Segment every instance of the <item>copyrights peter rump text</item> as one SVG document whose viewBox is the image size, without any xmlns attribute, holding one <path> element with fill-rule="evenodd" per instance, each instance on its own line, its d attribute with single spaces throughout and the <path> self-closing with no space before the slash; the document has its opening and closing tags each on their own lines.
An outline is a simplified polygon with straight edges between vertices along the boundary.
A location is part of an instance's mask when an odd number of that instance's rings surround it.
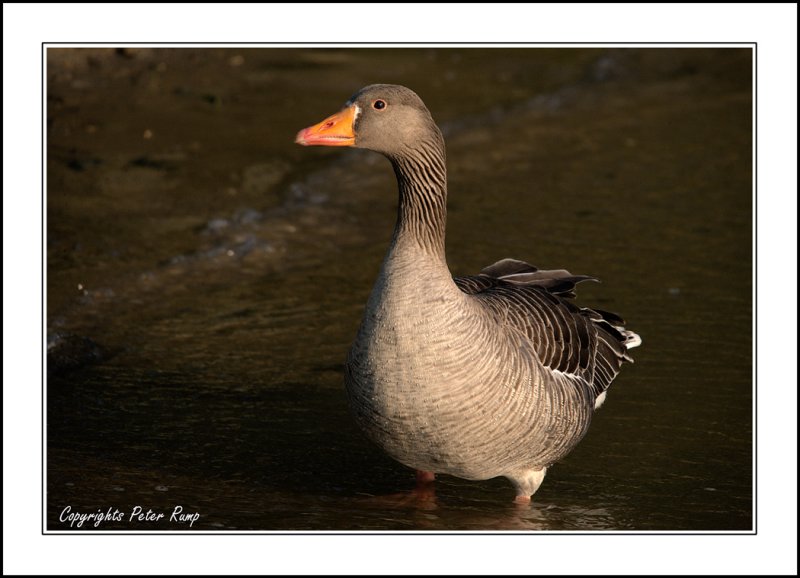
<svg viewBox="0 0 800 578">
<path fill-rule="evenodd" d="M 146 509 L 141 506 L 134 506 L 130 512 L 122 511 L 110 505 L 104 512 L 101 508 L 94 512 L 79 512 L 68 505 L 63 508 L 59 516 L 59 521 L 63 524 L 68 524 L 73 528 L 81 528 L 85 526 L 91 526 L 98 529 L 104 524 L 110 522 L 126 522 L 137 525 L 142 523 L 146 524 L 158 522 L 165 520 L 171 523 L 192 526 L 200 519 L 200 512 L 185 512 L 181 505 L 176 505 L 169 511 L 155 511 L 151 509 Z"/>
</svg>

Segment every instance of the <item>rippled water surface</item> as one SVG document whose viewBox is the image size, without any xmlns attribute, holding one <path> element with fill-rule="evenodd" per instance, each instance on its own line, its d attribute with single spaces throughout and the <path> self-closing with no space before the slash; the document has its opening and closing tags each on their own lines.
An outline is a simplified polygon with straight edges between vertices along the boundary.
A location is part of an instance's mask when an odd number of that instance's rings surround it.
<svg viewBox="0 0 800 578">
<path fill-rule="evenodd" d="M 176 506 L 198 514 L 193 530 L 747 530 L 752 528 L 752 148 L 751 53 L 744 49 L 236 49 L 49 49 L 47 57 L 47 517 L 49 530 L 68 530 L 64 512 L 121 511 L 124 519 L 103 521 L 98 529 L 181 530 L 191 526 L 168 519 Z M 419 92 L 444 130 L 448 145 L 449 190 L 448 257 L 454 274 L 470 274 L 506 255 L 601 278 L 604 283 L 579 287 L 578 303 L 619 312 L 645 340 L 616 381 L 585 439 L 565 460 L 552 468 L 529 509 L 512 506 L 513 489 L 504 478 L 475 483 L 440 475 L 434 494 L 410 496 L 414 473 L 389 459 L 362 437 L 349 416 L 343 388 L 343 363 L 391 233 L 396 199 L 394 177 L 386 159 L 365 151 L 297 147 L 293 134 L 337 110 L 356 89 L 373 82 L 403 83 Z M 129 520 L 135 506 L 167 514 L 155 521 Z"/>
</svg>

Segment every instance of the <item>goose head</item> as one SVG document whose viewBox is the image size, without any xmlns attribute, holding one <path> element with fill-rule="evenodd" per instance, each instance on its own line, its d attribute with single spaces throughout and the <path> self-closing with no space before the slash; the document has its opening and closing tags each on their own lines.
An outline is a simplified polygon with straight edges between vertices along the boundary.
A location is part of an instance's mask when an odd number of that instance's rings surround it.
<svg viewBox="0 0 800 578">
<path fill-rule="evenodd" d="M 372 150 L 391 158 L 404 155 L 418 148 L 422 142 L 434 142 L 443 150 L 443 140 L 440 132 L 423 102 L 415 92 L 403 86 L 386 84 L 375 84 L 364 87 L 353 95 L 345 104 L 343 109 L 318 123 L 302 130 L 297 134 L 295 142 L 302 145 L 347 146 Z"/>
</svg>

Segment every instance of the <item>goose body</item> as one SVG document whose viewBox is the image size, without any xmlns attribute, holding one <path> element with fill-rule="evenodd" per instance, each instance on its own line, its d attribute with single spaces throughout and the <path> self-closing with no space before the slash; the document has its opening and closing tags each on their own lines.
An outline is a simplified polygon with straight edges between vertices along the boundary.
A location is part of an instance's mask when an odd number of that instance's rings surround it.
<svg viewBox="0 0 800 578">
<path fill-rule="evenodd" d="M 341 112 L 297 134 L 298 144 L 352 146 L 378 151 L 390 159 L 398 181 L 399 205 L 396 227 L 346 363 L 345 383 L 354 417 L 364 433 L 393 458 L 432 479 L 434 471 L 476 481 L 505 475 L 517 489 L 517 501 L 527 502 L 540 485 L 549 466 L 567 455 L 586 434 L 594 411 L 603 403 L 607 390 L 624 361 L 631 361 L 626 350 L 641 343 L 638 335 L 623 328 L 623 321 L 614 314 L 576 306 L 573 302 L 575 283 L 591 278 L 562 270 L 542 271 L 522 261 L 504 258 L 472 277 L 452 277 L 446 263 L 444 245 L 447 196 L 444 141 L 427 108 L 413 91 L 397 85 L 371 85 L 354 94 Z"/>
</svg>

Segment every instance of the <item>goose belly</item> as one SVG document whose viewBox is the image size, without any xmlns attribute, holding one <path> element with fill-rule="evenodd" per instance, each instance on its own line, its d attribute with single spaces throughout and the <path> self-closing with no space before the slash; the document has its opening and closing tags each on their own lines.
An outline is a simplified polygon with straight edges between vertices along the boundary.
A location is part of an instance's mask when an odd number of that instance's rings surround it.
<svg viewBox="0 0 800 578">
<path fill-rule="evenodd" d="M 554 403 L 542 380 L 542 371 L 525 343 L 500 331 L 487 331 L 468 317 L 456 311 L 435 315 L 382 315 L 368 312 L 348 359 L 346 370 L 346 385 L 353 413 L 362 430 L 394 459 L 412 468 L 449 474 L 468 479 L 485 479 L 505 474 L 518 468 L 548 465 L 574 446 L 585 431 L 584 423 L 570 419 L 570 401 L 561 399 Z"/>
</svg>

